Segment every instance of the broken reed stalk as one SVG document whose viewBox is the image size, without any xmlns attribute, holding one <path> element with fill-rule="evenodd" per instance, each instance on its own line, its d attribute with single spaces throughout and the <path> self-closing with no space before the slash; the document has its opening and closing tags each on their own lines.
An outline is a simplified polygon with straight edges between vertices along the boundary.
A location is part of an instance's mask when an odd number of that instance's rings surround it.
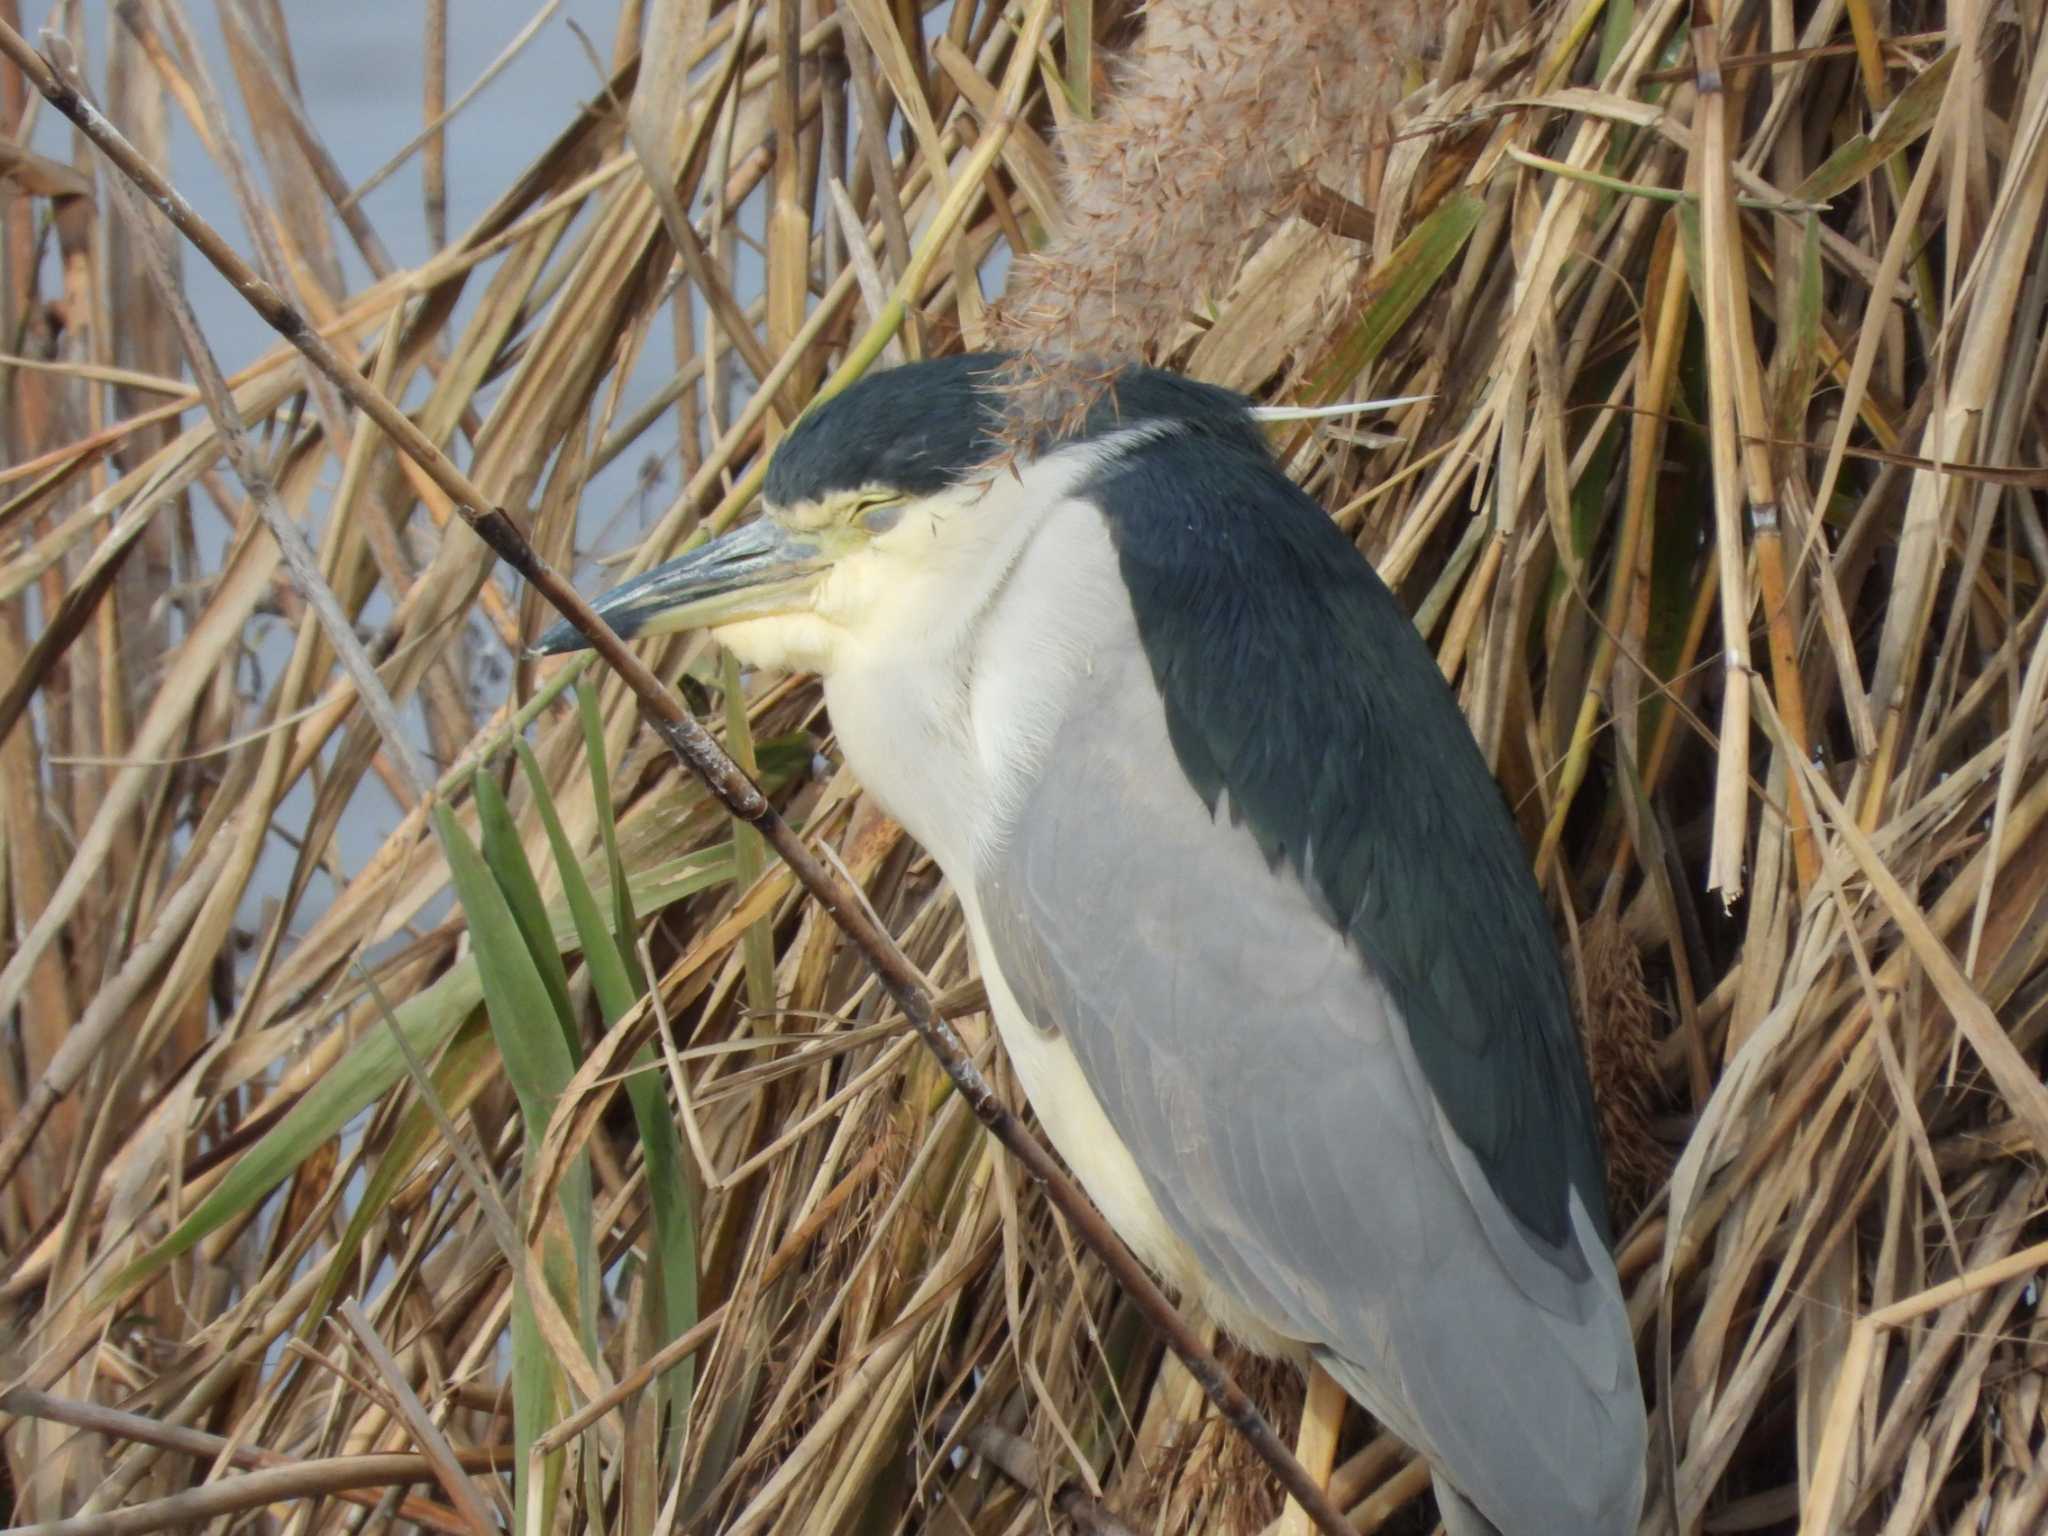
<svg viewBox="0 0 2048 1536">
<path fill-rule="evenodd" d="M 1326 1536 L 1352 1536 L 1350 1524 L 1304 1469 L 1244 1392 L 1043 1145 L 1013 1116 L 975 1066 L 958 1035 L 937 1012 L 916 968 L 853 890 L 816 858 L 762 792 L 565 579 L 535 552 L 525 536 L 400 409 L 383 396 L 207 223 L 106 118 L 13 28 L 0 21 L 0 49 L 209 262 L 262 318 L 298 350 L 447 494 L 453 511 L 574 626 L 632 690 L 648 724 L 734 818 L 758 830 L 861 954 L 986 1129 L 1015 1157 L 1155 1326 L 1227 1422 L 1243 1435 Z M 990 126 L 948 199 L 963 208 L 1001 147 L 1000 124 Z M 1022 92 L 1050 6 L 1039 0 L 1018 50 L 1025 67 L 1013 70 L 1012 90 Z M 848 362 L 864 368 L 886 338 L 874 338 Z M 924 248 L 936 262 L 944 227 L 929 233 Z M 901 295 L 916 289 L 907 273 L 889 331 L 900 321 Z M 95 1516 L 100 1536 L 113 1516 Z M 270 1486 L 276 1474 L 250 1474 Z"/>
<path fill-rule="evenodd" d="M 0 1413 L 49 1421 L 107 1437 L 115 1441 L 142 1443 L 212 1462 L 226 1457 L 226 1465 L 246 1471 L 303 1468 L 316 1463 L 237 1443 L 227 1437 L 153 1419 L 95 1403 L 70 1400 L 23 1386 L 0 1393 Z M 383 1488 L 428 1481 L 435 1475 L 432 1463 L 425 1455 L 405 1454 L 377 1458 L 389 1465 L 350 1487 L 331 1489 L 329 1495 L 370 1510 L 381 1502 Z M 449 1536 L 471 1536 L 472 1526 L 446 1507 L 419 1496 L 406 1496 L 397 1507 L 397 1517 Z M 458 1464 L 467 1472 L 485 1472 L 511 1465 L 513 1448 L 507 1446 L 458 1451 Z M 359 1475 L 368 1470 L 360 1457 L 350 1462 Z"/>
<path fill-rule="evenodd" d="M 9 1528 L 9 1536 L 139 1536 L 255 1512 L 278 1503 L 334 1497 L 346 1498 L 362 1490 L 405 1486 L 420 1481 L 422 1457 L 404 1453 L 383 1453 L 298 1462 L 217 1478 L 160 1498 L 112 1510 Z M 465 1536 L 475 1536 L 474 1526 L 458 1522 L 455 1528 Z M 369 1501 L 373 1509 L 382 1501 Z"/>
</svg>

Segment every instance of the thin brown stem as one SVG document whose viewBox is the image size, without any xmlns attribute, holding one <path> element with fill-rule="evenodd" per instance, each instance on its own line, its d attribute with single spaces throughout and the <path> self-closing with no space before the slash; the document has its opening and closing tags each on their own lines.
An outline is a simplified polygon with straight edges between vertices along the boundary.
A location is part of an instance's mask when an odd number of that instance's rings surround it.
<svg viewBox="0 0 2048 1536">
<path fill-rule="evenodd" d="M 815 857 L 757 787 L 565 579 L 540 557 L 508 514 L 489 500 L 395 404 L 378 393 L 275 287 L 261 278 L 94 106 L 11 28 L 0 25 L 0 48 L 167 218 L 272 328 L 294 345 L 446 493 L 465 522 L 582 634 L 631 689 L 648 723 L 731 814 L 757 829 L 865 959 L 987 1130 L 1019 1161 L 1162 1334 L 1225 1419 L 1243 1434 L 1326 1536 L 1350 1536 L 1345 1519 L 1303 1469 L 1247 1396 L 1042 1144 L 1013 1116 L 975 1066 L 956 1032 L 940 1017 L 915 968 L 851 889 Z"/>
</svg>

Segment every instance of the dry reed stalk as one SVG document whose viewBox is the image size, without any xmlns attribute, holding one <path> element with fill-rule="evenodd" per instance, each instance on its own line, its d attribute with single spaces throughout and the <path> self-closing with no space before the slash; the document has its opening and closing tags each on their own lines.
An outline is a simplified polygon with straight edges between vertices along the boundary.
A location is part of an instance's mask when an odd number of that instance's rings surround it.
<svg viewBox="0 0 2048 1536">
<path fill-rule="evenodd" d="M 379 425 L 274 350 L 229 377 L 280 497 L 380 673 L 438 757 L 429 795 L 372 811 L 400 773 L 238 488 L 100 172 L 0 149 L 0 1143 L 0 1381 L 153 1420 L 156 1439 L 0 1418 L 6 1520 L 162 1523 L 210 1486 L 227 1514 L 270 1492 L 216 1480 L 218 1445 L 428 1481 L 383 1382 L 401 1380 L 491 1507 L 513 1492 L 467 1453 L 511 1441 L 513 1289 L 486 1195 L 589 1182 L 598 1301 L 561 1310 L 562 1351 L 632 1391 L 581 1427 L 561 1408 L 562 1475 L 534 1479 L 558 1528 L 1033 1530 L 1061 1486 L 1138 1530 L 1254 1518 L 1196 1392 L 1031 1186 L 1011 1179 L 819 909 L 672 765 L 614 681 L 583 712 L 517 649 L 543 617 L 451 520 L 460 495 L 393 446 L 414 430 L 566 567 L 600 465 L 649 452 L 683 467 L 640 562 L 743 512 L 776 429 L 898 306 L 911 356 L 1045 309 L 1073 319 L 1072 351 L 1174 360 L 1274 400 L 1421 392 L 1392 439 L 1329 426 L 1288 438 L 1290 463 L 1415 607 L 1513 798 L 1591 993 L 1594 1058 L 1622 1061 L 1630 1147 L 1672 1169 L 1623 1238 L 1623 1275 L 1672 1444 L 1651 1519 L 1696 1529 L 2031 1530 L 2042 1506 L 2039 1312 L 2048 950 L 2041 464 L 2048 461 L 2048 32 L 2030 6 L 1461 6 L 1441 53 L 1423 61 L 1412 8 L 1362 56 L 1321 7 L 1058 5 L 1021 114 L 1001 112 L 1024 10 L 963 0 L 934 28 L 897 5 L 622 6 L 609 79 L 485 216 L 409 270 L 389 263 L 303 102 L 274 7 L 225 7 L 229 70 L 208 90 L 196 15 L 139 7 L 93 85 L 153 156 L 174 113 L 224 158 L 229 90 L 254 122 L 245 204 L 318 331 L 411 416 Z M 517 735 L 600 893 L 614 829 L 656 999 L 613 1017 L 567 941 L 582 1079 L 528 1152 L 426 802 L 482 827 L 473 774 Z M 826 843 L 931 989 L 973 1009 L 959 917 L 925 861 L 837 770 L 815 687 L 739 678 L 682 638 L 651 649 L 656 674 L 719 700 L 723 740 L 757 762 L 783 815 Z M 694 1327 L 663 1312 L 649 1145 L 617 1104 L 630 1082 L 654 1081 L 692 1167 Z M 1428 1479 L 1353 1415 L 1337 1485 L 1361 1530 L 1419 1523 Z M 564 892 L 534 780 L 497 777 L 545 889 Z M 110 1313 L 107 1281 L 196 1213 L 212 1227 Z M 388 1367 L 353 1366 L 326 1320 L 346 1298 L 389 1350 Z M 1158 184 L 1117 179 L 1115 135 L 1139 124 L 1160 152 Z M 973 289 L 1019 241 L 1042 242 L 991 319 Z M 1212 94 L 1172 86 L 1180 46 L 1231 55 Z M 422 1067 L 366 1076 L 390 1005 Z M 647 348 L 678 366 L 651 406 L 624 393 Z M 1031 1449 L 1028 1490 L 958 1445 Z M 269 615 L 290 664 L 250 671 L 251 625 Z M 1188 184 L 1220 142 L 1251 144 L 1228 175 Z M 40 109 L 0 66 L 7 132 Z M 302 1530 L 341 1529 L 347 1505 L 291 1505 Z M 347 239 L 376 275 L 349 293 L 333 262 Z M 602 746 L 614 816 L 595 800 L 585 727 Z M 353 867 L 336 833 L 346 816 L 379 834 Z M 1315 90 L 1260 90 L 1320 57 Z M 431 88 L 414 154 L 445 137 Z"/>
</svg>

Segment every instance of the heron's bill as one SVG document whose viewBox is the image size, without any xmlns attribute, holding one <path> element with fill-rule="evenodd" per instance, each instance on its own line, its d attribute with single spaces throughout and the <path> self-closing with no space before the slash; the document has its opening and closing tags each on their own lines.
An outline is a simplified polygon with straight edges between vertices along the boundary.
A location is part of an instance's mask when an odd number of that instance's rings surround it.
<svg viewBox="0 0 2048 1536">
<path fill-rule="evenodd" d="M 708 628 L 786 612 L 797 606 L 839 554 L 831 531 L 796 531 L 765 515 L 647 573 L 599 598 L 592 607 L 620 637 L 630 639 L 693 628 Z M 589 641 L 565 621 L 543 633 L 533 650 L 541 656 L 584 649 Z"/>
</svg>

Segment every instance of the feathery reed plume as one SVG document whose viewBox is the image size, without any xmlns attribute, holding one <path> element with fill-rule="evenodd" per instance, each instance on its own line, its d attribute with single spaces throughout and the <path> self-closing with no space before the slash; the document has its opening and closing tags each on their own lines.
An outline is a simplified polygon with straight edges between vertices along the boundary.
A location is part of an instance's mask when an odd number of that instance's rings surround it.
<svg viewBox="0 0 2048 1536">
<path fill-rule="evenodd" d="M 1063 136 L 1066 196 L 1060 227 L 1046 247 L 1017 266 L 993 320 L 996 339 L 1026 356 L 1019 369 L 1018 428 L 1024 441 L 1065 420 L 1092 398 L 1109 366 L 1154 360 L 1187 313 L 1226 288 L 1260 235 L 1302 203 L 1318 179 L 1361 165 L 1372 118 L 1391 99 L 1403 60 L 1428 36 L 1434 17 L 1418 0 L 1157 0 L 1147 8 L 1145 31 L 1123 65 L 1119 87 L 1102 114 Z"/>
</svg>

